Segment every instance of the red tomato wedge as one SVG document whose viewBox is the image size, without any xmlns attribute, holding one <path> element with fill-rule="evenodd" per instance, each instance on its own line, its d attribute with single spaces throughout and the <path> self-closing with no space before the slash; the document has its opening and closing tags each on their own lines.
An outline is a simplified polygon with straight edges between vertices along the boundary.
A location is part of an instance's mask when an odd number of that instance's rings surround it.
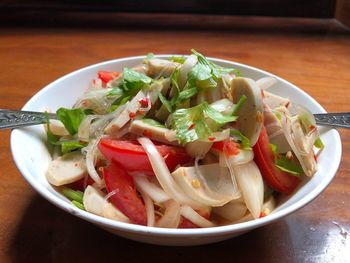
<svg viewBox="0 0 350 263">
<path fill-rule="evenodd" d="M 230 156 L 239 154 L 240 150 L 239 147 L 239 143 L 234 142 L 233 140 L 228 140 L 230 141 L 222 141 L 214 142 L 212 148 L 221 152 L 225 151 L 224 150 L 224 147 L 226 147 L 226 153 L 226 154 Z M 226 144 L 226 146 L 224 145 Z"/>
<path fill-rule="evenodd" d="M 108 193 L 109 193 L 115 190 L 116 194 L 112 195 L 109 200 L 134 223 L 142 225 L 147 225 L 147 218 L 146 209 L 144 204 L 141 199 L 137 194 L 132 177 L 118 164 L 112 161 L 107 167 L 103 169 L 103 176 L 105 181 L 106 187 Z"/>
<path fill-rule="evenodd" d="M 301 180 L 294 176 L 282 171 L 275 166 L 275 157 L 270 147 L 268 135 L 265 127 L 263 127 L 257 142 L 253 147 L 254 153 L 254 159 L 261 172 L 262 175 L 267 184 L 277 191 L 282 193 L 289 194 L 293 192 L 300 182 Z"/>
<path fill-rule="evenodd" d="M 118 77 L 121 73 L 119 72 L 114 72 L 102 71 L 98 71 L 98 75 L 99 79 L 101 79 L 104 84 L 106 84 L 110 81 Z"/>
<path fill-rule="evenodd" d="M 126 169 L 129 173 L 136 172 L 142 172 L 148 175 L 153 175 L 154 173 L 151 164 L 147 155 L 142 146 L 136 141 L 117 140 L 109 139 L 101 139 L 99 143 L 98 147 L 103 156 L 110 161 L 114 161 L 117 162 Z M 176 166 L 188 163 L 192 160 L 192 157 L 187 154 L 184 148 L 174 146 L 162 145 L 156 145 L 156 147 L 159 152 L 163 157 L 171 173 L 175 168 Z"/>
</svg>

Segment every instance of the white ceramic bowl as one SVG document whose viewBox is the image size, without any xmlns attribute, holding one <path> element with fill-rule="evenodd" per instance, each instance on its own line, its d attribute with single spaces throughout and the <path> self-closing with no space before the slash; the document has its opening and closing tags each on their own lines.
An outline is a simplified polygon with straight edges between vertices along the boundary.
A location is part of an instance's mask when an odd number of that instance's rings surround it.
<svg viewBox="0 0 350 263">
<path fill-rule="evenodd" d="M 11 147 L 13 156 L 18 168 L 24 177 L 44 198 L 64 210 L 76 216 L 93 223 L 108 231 L 127 238 L 148 243 L 163 245 L 178 245 L 185 246 L 211 243 L 231 238 L 256 228 L 276 221 L 304 206 L 320 194 L 327 186 L 335 175 L 341 159 L 341 140 L 337 131 L 330 129 L 321 129 L 321 137 L 326 146 L 319 159 L 319 170 L 311 179 L 306 182 L 289 198 L 285 201 L 269 216 L 248 222 L 211 228 L 199 229 L 166 229 L 142 226 L 113 221 L 81 210 L 70 204 L 68 200 L 54 189 L 47 181 L 45 177 L 45 172 L 51 157 L 46 145 L 46 135 L 42 126 L 35 126 L 13 130 L 11 137 Z M 23 108 L 23 110 L 40 111 L 48 108 L 55 110 L 60 107 L 71 107 L 77 99 L 89 85 L 91 80 L 95 78 L 98 70 L 111 70 L 121 71 L 124 66 L 131 67 L 141 63 L 144 57 L 129 57 L 96 64 L 73 72 L 51 83 L 31 98 Z M 256 80 L 266 76 L 275 76 L 279 81 L 271 90 L 278 94 L 291 98 L 291 100 L 307 107 L 314 113 L 321 113 L 326 112 L 314 99 L 297 87 L 290 83 L 269 73 L 249 66 L 220 59 L 210 59 L 215 63 L 225 66 L 234 67 L 241 71 L 242 75 Z M 162 55 L 164 59 L 170 55 Z"/>
</svg>

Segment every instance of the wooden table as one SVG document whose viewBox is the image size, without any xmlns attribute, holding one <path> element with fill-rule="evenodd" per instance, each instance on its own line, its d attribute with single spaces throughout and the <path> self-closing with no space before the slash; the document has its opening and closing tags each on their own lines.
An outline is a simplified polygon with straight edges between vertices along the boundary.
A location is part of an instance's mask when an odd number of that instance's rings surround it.
<svg viewBox="0 0 350 263">
<path fill-rule="evenodd" d="M 87 31 L 85 27 L 27 28 L 6 27 L 0 29 L 0 108 L 19 109 L 34 94 L 53 80 L 76 69 L 105 60 L 149 53 L 188 53 L 192 47 L 209 56 L 232 60 L 258 67 L 278 75 L 302 88 L 316 99 L 329 111 L 350 111 L 350 35 L 334 21 L 298 22 L 276 23 L 264 20 L 261 27 L 252 22 L 242 28 L 228 26 L 225 30 L 209 29 L 139 29 L 97 28 Z M 111 260 L 121 262 L 195 262 L 211 261 L 222 262 L 228 261 L 245 262 L 350 262 L 350 236 L 342 235 L 340 226 L 350 234 L 350 131 L 340 130 L 343 143 L 343 154 L 341 166 L 335 178 L 328 188 L 312 203 L 280 221 L 233 239 L 212 245 L 193 247 L 160 247 L 134 242 L 112 235 L 57 208 L 37 194 L 22 177 L 13 162 L 9 145 L 10 131 L 0 131 L 0 191 L 0 262 L 76 262 L 84 260 L 88 262 Z"/>
</svg>

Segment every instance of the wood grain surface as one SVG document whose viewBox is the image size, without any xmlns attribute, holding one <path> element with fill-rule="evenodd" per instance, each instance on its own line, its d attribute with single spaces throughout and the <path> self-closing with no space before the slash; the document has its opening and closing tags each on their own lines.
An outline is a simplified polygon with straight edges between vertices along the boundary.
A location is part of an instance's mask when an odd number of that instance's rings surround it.
<svg viewBox="0 0 350 263">
<path fill-rule="evenodd" d="M 325 27 L 326 22 L 320 22 L 321 30 L 308 31 L 302 23 L 297 30 L 287 31 L 281 27 L 274 31 L 273 23 L 265 30 L 250 28 L 246 30 L 178 30 L 174 29 L 162 30 L 148 29 L 108 29 L 68 28 L 25 28 L 7 27 L 0 28 L 0 108 L 20 109 L 28 99 L 46 85 L 61 76 L 79 68 L 105 60 L 149 53 L 188 53 L 192 47 L 209 56 L 231 60 L 258 67 L 278 75 L 301 87 L 329 111 L 350 111 L 350 36 L 348 32 L 333 30 L 337 25 Z M 342 163 L 335 178 L 326 190 L 310 204 L 278 222 L 265 226 L 233 239 L 215 244 L 195 247 L 161 247 L 134 242 L 110 234 L 57 208 L 37 194 L 21 176 L 12 159 L 9 142 L 11 131 L 0 131 L 0 262 L 106 262 L 110 261 L 123 262 L 258 262 L 350 262 L 350 235 L 341 234 L 340 226 L 350 234 L 350 131 L 341 130 L 343 149 Z"/>
</svg>

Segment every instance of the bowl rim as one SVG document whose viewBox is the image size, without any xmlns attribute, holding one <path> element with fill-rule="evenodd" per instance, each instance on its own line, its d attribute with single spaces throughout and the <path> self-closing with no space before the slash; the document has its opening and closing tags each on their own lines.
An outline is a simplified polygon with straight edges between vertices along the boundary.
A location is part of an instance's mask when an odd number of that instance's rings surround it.
<svg viewBox="0 0 350 263">
<path fill-rule="evenodd" d="M 287 207 L 270 214 L 269 216 L 241 223 L 220 226 L 209 228 L 181 229 L 162 228 L 145 226 L 121 222 L 105 218 L 79 209 L 68 202 L 60 198 L 52 193 L 35 179 L 27 169 L 21 162 L 16 153 L 15 143 L 18 130 L 14 129 L 11 133 L 10 142 L 11 151 L 16 165 L 22 175 L 33 188 L 42 196 L 50 202 L 60 208 L 78 217 L 101 226 L 121 230 L 119 231 L 129 232 L 147 235 L 172 236 L 186 236 L 193 235 L 197 237 L 219 235 L 245 231 L 262 226 L 282 218 L 290 214 L 303 207 L 317 197 L 330 183 L 336 174 L 340 164 L 342 152 L 342 146 L 339 132 L 335 129 L 329 130 L 335 138 L 334 147 L 336 154 L 331 165 L 326 173 L 325 179 L 311 191 L 301 199 Z M 56 83 L 60 82 L 74 75 L 93 68 L 117 63 L 117 64 L 131 60 L 138 60 L 146 58 L 146 56 L 131 56 L 101 62 L 84 67 L 69 73 L 61 77 L 50 83 L 40 90 L 26 102 L 21 110 L 28 110 L 33 102 L 41 96 L 42 94 L 55 87 Z M 269 72 L 245 64 L 218 58 L 206 57 L 211 61 L 231 64 L 255 71 L 275 78 L 296 90 L 318 107 L 322 112 L 326 112 L 324 108 L 313 98 L 303 90 L 288 81 Z M 157 58 L 168 58 L 174 56 L 182 56 L 187 57 L 187 55 L 169 54 L 154 55 Z"/>
</svg>

